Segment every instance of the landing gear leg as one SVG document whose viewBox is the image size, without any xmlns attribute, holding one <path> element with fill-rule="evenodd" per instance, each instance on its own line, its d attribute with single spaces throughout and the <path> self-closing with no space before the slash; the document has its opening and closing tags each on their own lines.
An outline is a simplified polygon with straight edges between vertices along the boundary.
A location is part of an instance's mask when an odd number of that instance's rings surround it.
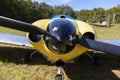
<svg viewBox="0 0 120 80">
<path fill-rule="evenodd" d="M 92 63 L 96 66 L 98 66 L 98 62 L 97 57 L 95 57 L 91 56 L 87 51 L 86 55 L 91 59 Z"/>
<path fill-rule="evenodd" d="M 32 59 L 33 53 L 34 55 L 37 51 L 36 50 L 31 53 L 27 52 L 26 54 L 25 52 L 24 58 L 24 62 L 25 64 L 30 63 L 28 62 Z"/>
<path fill-rule="evenodd" d="M 56 64 L 58 68 L 57 75 L 56 73 L 55 80 L 63 80 L 63 78 L 62 67 L 64 64 L 65 63 L 61 61 L 57 61 Z"/>
</svg>

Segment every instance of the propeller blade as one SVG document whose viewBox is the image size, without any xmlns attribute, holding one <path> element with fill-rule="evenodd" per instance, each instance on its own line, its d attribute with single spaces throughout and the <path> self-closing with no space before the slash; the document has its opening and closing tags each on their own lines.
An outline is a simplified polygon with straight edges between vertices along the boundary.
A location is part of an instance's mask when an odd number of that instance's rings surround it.
<svg viewBox="0 0 120 80">
<path fill-rule="evenodd" d="M 79 39 L 74 39 L 73 41 L 74 43 L 78 43 L 88 48 L 96 50 L 105 52 L 113 54 L 118 55 L 120 56 L 120 46 L 115 45 L 102 42 L 89 39 L 83 38 Z"/>
<path fill-rule="evenodd" d="M 12 19 L 6 17 L 0 16 L 0 26 L 1 26 L 14 29 L 26 32 L 38 34 L 49 34 L 47 32 L 29 23 L 24 22 Z"/>
</svg>

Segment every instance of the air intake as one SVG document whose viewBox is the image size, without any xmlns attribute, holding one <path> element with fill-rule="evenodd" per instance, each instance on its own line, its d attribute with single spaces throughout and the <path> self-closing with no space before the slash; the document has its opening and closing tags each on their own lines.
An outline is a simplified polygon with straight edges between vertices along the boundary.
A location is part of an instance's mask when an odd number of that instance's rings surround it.
<svg viewBox="0 0 120 80">
<path fill-rule="evenodd" d="M 61 15 L 60 18 L 66 18 L 66 16 L 65 15 Z"/>
</svg>

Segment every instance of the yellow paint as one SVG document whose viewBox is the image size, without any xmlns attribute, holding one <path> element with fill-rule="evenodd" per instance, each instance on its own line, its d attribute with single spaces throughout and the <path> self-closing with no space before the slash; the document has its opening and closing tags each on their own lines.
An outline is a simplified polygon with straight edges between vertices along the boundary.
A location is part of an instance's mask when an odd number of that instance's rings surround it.
<svg viewBox="0 0 120 80">
<path fill-rule="evenodd" d="M 46 45 L 45 44 L 44 40 L 43 39 L 38 42 L 36 43 L 30 41 L 35 48 L 41 53 L 46 56 L 49 60 L 54 61 L 56 61 L 60 59 L 64 61 L 67 61 L 73 59 L 78 56 L 82 54 L 88 50 L 88 49 L 78 44 L 76 44 L 72 51 L 71 51 L 68 53 L 62 54 L 54 53 L 48 49 Z"/>
<path fill-rule="evenodd" d="M 74 20 L 77 26 L 78 31 L 83 35 L 84 34 L 87 32 L 91 32 L 91 33 L 95 34 L 95 33 L 92 27 L 88 24 L 82 21 L 78 20 Z"/>
<path fill-rule="evenodd" d="M 50 19 L 44 19 L 36 21 L 32 24 L 35 25 L 37 25 L 35 26 L 42 28 L 40 29 L 46 30 L 48 25 L 51 21 Z"/>
<path fill-rule="evenodd" d="M 79 44 L 75 44 L 75 47 L 69 52 L 64 54 L 60 54 L 53 52 L 47 48 L 47 47 L 43 38 L 40 38 L 42 39 L 38 42 L 32 42 L 29 38 L 29 42 L 42 54 L 48 58 L 48 60 L 55 62 L 56 61 L 60 59 L 63 61 L 68 61 L 77 57 L 84 53 L 89 49 Z M 92 32 L 94 35 L 94 31 L 91 27 L 91 26 L 81 21 L 77 20 L 73 20 L 74 25 L 75 23 L 76 29 L 76 34 L 80 34 L 78 35 L 82 34 L 82 35 L 87 32 Z M 48 24 L 52 21 L 49 19 L 42 19 L 44 20 L 40 20 L 33 23 L 33 25 L 35 25 L 45 30 L 47 30 L 47 28 Z"/>
</svg>

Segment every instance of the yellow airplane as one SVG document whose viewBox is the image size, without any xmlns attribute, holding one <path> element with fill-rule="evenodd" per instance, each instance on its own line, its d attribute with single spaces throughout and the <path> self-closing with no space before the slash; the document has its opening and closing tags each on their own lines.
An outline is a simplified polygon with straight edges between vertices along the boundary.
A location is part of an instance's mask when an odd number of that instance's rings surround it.
<svg viewBox="0 0 120 80">
<path fill-rule="evenodd" d="M 49 19 L 43 19 L 36 21 L 33 23 L 32 24 L 16 20 L 1 16 L 0 17 L 0 26 L 14 29 L 22 31 L 27 32 L 27 38 L 29 42 L 29 44 L 24 36 L 24 40 L 23 37 L 6 34 L 0 34 L 0 37 L 2 37 L 2 39 L 0 39 L 0 42 L 2 42 L 16 44 L 23 44 L 27 46 L 32 46 L 48 60 L 52 62 L 55 62 L 58 67 L 58 71 L 55 77 L 55 80 L 62 80 L 63 75 L 62 74 L 61 69 L 65 61 L 66 62 L 72 60 L 76 58 L 86 52 L 90 49 L 92 49 L 109 53 L 114 54 L 120 56 L 120 45 L 115 45 L 115 44 L 108 41 L 100 42 L 102 41 L 96 41 L 95 38 L 95 32 L 92 27 L 88 24 L 82 21 L 74 19 L 74 18 L 68 15 L 57 15 Z M 88 53 L 87 55 L 88 55 L 91 57 Z M 118 43 L 120 43 L 119 40 Z M 95 59 L 93 58 L 92 58 L 93 60 Z M 28 57 L 30 57 L 29 55 Z M 13 39 L 14 38 L 16 39 Z M 9 41 L 10 40 L 12 41 Z"/>
</svg>

